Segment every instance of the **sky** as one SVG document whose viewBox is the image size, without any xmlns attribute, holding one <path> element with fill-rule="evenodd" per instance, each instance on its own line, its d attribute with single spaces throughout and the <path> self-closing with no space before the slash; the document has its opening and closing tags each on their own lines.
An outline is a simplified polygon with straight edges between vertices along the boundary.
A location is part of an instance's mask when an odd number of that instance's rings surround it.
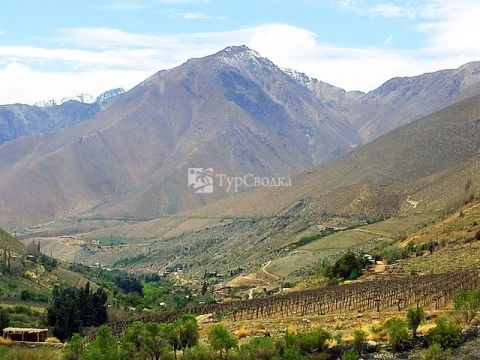
<svg viewBox="0 0 480 360">
<path fill-rule="evenodd" d="M 0 104 L 17 103 L 32 104 L 40 100 L 59 99 L 83 93 L 89 93 L 95 96 L 106 90 L 117 87 L 129 89 L 157 71 L 178 66 L 189 58 L 206 56 L 231 45 L 247 45 L 283 68 L 292 68 L 318 79 L 349 90 L 370 91 L 394 76 L 411 76 L 447 68 L 456 68 L 470 61 L 480 60 L 480 20 L 480 0 L 223 0 L 0 0 Z"/>
</svg>

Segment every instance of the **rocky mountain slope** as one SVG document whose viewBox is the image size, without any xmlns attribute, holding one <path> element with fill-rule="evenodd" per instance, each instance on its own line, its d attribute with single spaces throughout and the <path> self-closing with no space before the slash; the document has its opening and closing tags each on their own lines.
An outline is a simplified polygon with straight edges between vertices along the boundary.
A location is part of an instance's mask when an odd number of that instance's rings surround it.
<svg viewBox="0 0 480 360">
<path fill-rule="evenodd" d="M 259 189 L 234 196 L 203 207 L 193 212 L 179 214 L 175 217 L 155 219 L 134 224 L 124 224 L 80 234 L 84 239 L 106 239 L 113 238 L 128 242 L 130 246 L 96 249 L 77 247 L 68 250 L 69 255 L 84 261 L 110 263 L 116 258 L 129 258 L 142 254 L 135 261 L 131 261 L 131 269 L 147 269 L 160 270 L 165 266 L 177 263 L 190 265 L 190 274 L 202 274 L 205 269 L 225 272 L 240 266 L 251 270 L 260 268 L 263 263 L 277 259 L 272 265 L 299 269 L 319 260 L 319 250 L 295 245 L 304 238 L 321 231 L 326 227 L 341 229 L 363 226 L 368 223 L 385 221 L 375 229 L 368 228 L 355 231 L 345 231 L 317 241 L 322 251 L 329 250 L 333 255 L 353 246 L 360 246 L 363 250 L 387 237 L 397 236 L 413 225 L 423 223 L 480 195 L 480 95 L 460 102 L 414 123 L 403 126 L 342 157 L 292 179 L 293 187 L 286 189 Z M 49 244 L 52 249 L 59 248 L 54 241 Z"/>
<path fill-rule="evenodd" d="M 244 46 L 228 48 L 207 58 L 193 59 L 174 69 L 159 72 L 112 102 L 109 107 L 96 114 L 92 119 L 57 133 L 24 138 L 0 146 L 0 218 L 3 224 L 34 224 L 57 218 L 87 213 L 121 216 L 151 216 L 174 213 L 220 199 L 228 194 L 221 191 L 202 196 L 188 191 L 186 171 L 188 167 L 212 167 L 231 176 L 251 173 L 261 176 L 283 176 L 297 173 L 346 153 L 360 143 L 356 132 L 341 112 L 326 106 L 314 94 L 268 60 Z"/>
<path fill-rule="evenodd" d="M 456 69 L 439 71 L 412 77 L 394 78 L 388 81 L 378 88 L 361 97 L 352 106 L 347 109 L 347 116 L 362 138 L 362 143 L 366 143 L 400 126 L 417 120 L 427 115 L 438 111 L 455 102 L 480 93 L 480 62 L 471 62 Z"/>
</svg>

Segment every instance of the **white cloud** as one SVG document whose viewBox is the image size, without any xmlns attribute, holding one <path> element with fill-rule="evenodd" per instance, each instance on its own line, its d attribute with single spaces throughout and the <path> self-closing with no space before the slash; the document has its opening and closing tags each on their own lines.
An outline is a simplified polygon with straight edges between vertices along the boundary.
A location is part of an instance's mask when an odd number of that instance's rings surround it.
<svg viewBox="0 0 480 360">
<path fill-rule="evenodd" d="M 359 15 L 372 17 L 373 18 L 377 17 L 396 18 L 405 18 L 412 19 L 416 18 L 419 7 L 409 4 L 405 5 L 405 4 L 400 5 L 394 2 L 377 2 L 373 4 L 368 4 L 361 0 L 340 0 L 336 2 L 340 8 L 344 10 L 353 12 Z"/>
<path fill-rule="evenodd" d="M 418 26 L 419 31 L 422 31 L 428 35 L 429 41 L 429 50 L 435 53 L 454 53 L 468 55 L 479 56 L 480 52 L 480 43 L 478 40 L 478 34 L 480 34 L 480 22 L 477 17 L 480 13 L 480 2 L 473 0 L 458 0 L 454 1 L 440 0 L 431 2 L 424 10 L 423 16 L 427 19 Z"/>
<path fill-rule="evenodd" d="M 185 12 L 177 14 L 184 19 L 189 20 L 203 20 L 211 18 L 207 14 L 198 12 Z"/>
<path fill-rule="evenodd" d="M 33 103 L 40 100 L 74 95 L 81 92 L 98 93 L 106 89 L 120 86 L 128 89 L 154 72 L 181 64 L 189 58 L 209 55 L 227 46 L 245 44 L 282 67 L 294 68 L 318 79 L 349 90 L 359 89 L 365 91 L 373 89 L 394 76 L 410 76 L 446 68 L 455 68 L 467 62 L 480 59 L 480 44 L 475 36 L 480 32 L 480 24 L 474 15 L 480 13 L 480 3 L 470 0 L 459 0 L 455 2 L 443 0 L 434 0 L 423 4 L 415 14 L 421 19 L 418 30 L 427 37 L 427 47 L 415 50 L 396 50 L 388 46 L 381 48 L 341 47 L 323 43 L 316 34 L 306 29 L 285 24 L 268 24 L 229 31 L 162 35 L 132 33 L 112 28 L 83 28 L 65 29 L 56 40 L 63 47 L 58 49 L 20 46 L 0 46 L 0 82 L 3 86 L 0 92 L 0 103 L 15 102 Z M 396 16 L 395 10 L 383 8 L 383 16 Z M 386 36 L 385 45 L 392 44 L 393 36 Z M 345 5 L 352 6 L 352 0 Z"/>
<path fill-rule="evenodd" d="M 45 100 L 54 99 L 59 100 L 68 96 L 73 96 L 83 93 L 89 93 L 95 96 L 108 89 L 118 87 L 125 87 L 130 88 L 143 80 L 153 74 L 148 71 L 120 70 L 105 70 L 78 72 L 74 71 L 68 72 L 44 72 L 32 70 L 31 68 L 22 64 L 13 63 L 0 70 L 0 83 L 4 85 L 0 87 L 0 95 L 1 103 L 6 104 L 19 102 L 32 104 L 40 100 Z"/>
</svg>

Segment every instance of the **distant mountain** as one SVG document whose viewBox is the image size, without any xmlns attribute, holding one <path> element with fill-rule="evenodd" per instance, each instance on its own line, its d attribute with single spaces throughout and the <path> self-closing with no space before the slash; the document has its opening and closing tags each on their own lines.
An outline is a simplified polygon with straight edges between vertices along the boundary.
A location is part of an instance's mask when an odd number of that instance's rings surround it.
<svg viewBox="0 0 480 360">
<path fill-rule="evenodd" d="M 0 106 L 0 144 L 22 137 L 26 136 L 53 132 L 87 120 L 100 111 L 101 107 L 98 103 L 90 104 L 82 103 L 78 101 L 71 100 L 60 105 L 56 105 L 41 107 L 18 104 Z"/>
<path fill-rule="evenodd" d="M 104 102 L 108 99 L 115 96 L 122 94 L 125 92 L 123 88 L 115 88 L 106 91 L 102 93 L 95 98 L 91 94 L 83 93 L 73 97 L 66 97 L 59 101 L 53 99 L 45 101 L 41 101 L 34 104 L 34 106 L 39 107 L 49 107 L 58 106 L 63 104 L 69 101 L 76 101 L 87 104 L 99 103 L 100 104 Z"/>
<path fill-rule="evenodd" d="M 228 196 L 223 190 L 204 196 L 189 191 L 187 187 L 187 167 L 213 167 L 215 171 L 237 176 L 252 173 L 259 176 L 283 176 L 297 173 L 337 157 L 353 149 L 360 141 L 355 130 L 340 110 L 325 105 L 317 96 L 270 61 L 244 46 L 228 48 L 208 57 L 190 60 L 176 68 L 158 73 L 124 94 L 88 121 L 52 134 L 23 138 L 0 146 L 0 221 L 10 224 L 27 224 L 38 223 L 57 218 L 87 213 L 129 216 L 153 216 L 173 213 L 198 206 Z"/>
<path fill-rule="evenodd" d="M 62 99 L 58 104 L 55 100 L 40 102 L 32 106 L 20 104 L 4 105 L 0 105 L 0 144 L 20 137 L 38 134 L 49 133 L 72 126 L 78 123 L 88 120 L 100 111 L 106 105 L 107 101 L 125 92 L 122 88 L 117 88 L 106 91 L 94 99 L 90 94 L 81 94 L 75 97 Z"/>
<path fill-rule="evenodd" d="M 443 70 L 412 77 L 394 78 L 386 82 L 381 86 L 358 99 L 347 111 L 347 115 L 352 124 L 358 131 L 364 144 L 400 126 L 417 120 L 427 115 L 440 110 L 460 100 L 480 93 L 480 62 L 472 62 L 453 70 Z"/>
</svg>

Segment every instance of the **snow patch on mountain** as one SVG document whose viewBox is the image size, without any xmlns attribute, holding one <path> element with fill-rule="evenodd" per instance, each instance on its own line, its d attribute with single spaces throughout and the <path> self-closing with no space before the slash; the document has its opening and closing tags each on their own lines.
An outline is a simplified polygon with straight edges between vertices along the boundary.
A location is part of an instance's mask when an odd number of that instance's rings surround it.
<svg viewBox="0 0 480 360">
<path fill-rule="evenodd" d="M 108 99 L 115 96 L 120 95 L 126 91 L 122 88 L 115 88 L 106 91 L 95 97 L 90 94 L 86 93 L 82 93 L 78 95 L 71 97 L 65 97 L 60 100 L 51 99 L 46 101 L 40 101 L 35 103 L 34 106 L 39 107 L 52 107 L 61 105 L 69 101 L 78 101 L 82 103 L 89 104 L 99 103 L 100 104 L 104 102 Z"/>
</svg>

